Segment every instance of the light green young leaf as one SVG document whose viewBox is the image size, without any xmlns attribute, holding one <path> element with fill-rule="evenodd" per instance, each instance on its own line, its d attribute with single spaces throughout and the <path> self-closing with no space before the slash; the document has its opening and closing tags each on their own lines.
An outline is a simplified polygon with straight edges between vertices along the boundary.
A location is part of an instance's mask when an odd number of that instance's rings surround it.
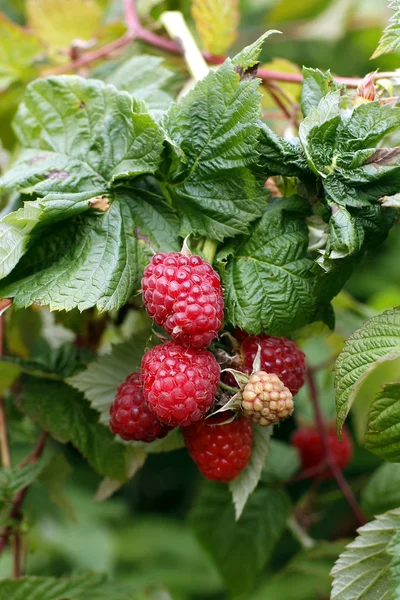
<svg viewBox="0 0 400 600">
<path fill-rule="evenodd" d="M 162 65 L 164 58 L 147 55 L 133 56 L 108 75 L 106 81 L 121 90 L 125 90 L 135 98 L 139 100 L 145 100 L 147 107 L 151 110 L 166 110 L 171 103 L 173 99 L 163 88 L 172 75 L 172 73 Z"/>
<path fill-rule="evenodd" d="M 261 95 L 257 92 L 258 80 L 246 77 L 241 79 L 234 62 L 228 60 L 216 71 L 212 71 L 196 85 L 194 89 L 177 103 L 171 106 L 164 119 L 163 124 L 170 147 L 171 158 L 168 172 L 164 174 L 162 187 L 179 211 L 182 221 L 182 232 L 195 233 L 218 240 L 249 231 L 249 224 L 258 217 L 266 196 L 263 181 L 250 170 L 258 161 L 258 114 Z M 255 56 L 253 49 L 251 56 Z"/>
<path fill-rule="evenodd" d="M 234 480 L 229 483 L 229 488 L 232 494 L 232 498 L 235 508 L 235 517 L 238 521 L 241 516 L 250 495 L 254 492 L 261 477 L 262 470 L 265 464 L 269 449 L 270 441 L 270 437 L 272 433 L 272 427 L 262 427 L 256 424 L 253 427 L 253 439 L 252 454 L 249 462 L 246 468 Z"/>
<path fill-rule="evenodd" d="M 290 502 L 283 490 L 259 486 L 249 498 L 239 521 L 235 521 L 235 514 L 228 489 L 222 484 L 209 483 L 203 489 L 191 513 L 190 522 L 199 540 L 213 558 L 231 594 L 236 597 L 247 593 L 253 587 L 256 577 L 269 559 L 286 526 Z"/>
<path fill-rule="evenodd" d="M 338 87 L 329 71 L 324 73 L 318 69 L 303 67 L 303 77 L 301 97 L 301 107 L 304 117 L 307 117 L 311 110 L 317 107 L 322 98 L 331 92 L 335 91 Z"/>
<path fill-rule="evenodd" d="M 399 0 L 389 0 L 388 7 L 394 11 L 394 13 L 389 20 L 389 24 L 384 31 L 377 47 L 370 59 L 374 59 L 390 52 L 394 52 L 398 50 L 400 46 L 400 4 Z"/>
<path fill-rule="evenodd" d="M 252 44 L 246 47 L 240 52 L 232 59 L 232 63 L 235 67 L 239 67 L 242 71 L 243 74 L 249 69 L 257 64 L 259 59 L 263 44 L 267 38 L 271 35 L 276 33 L 280 34 L 281 32 L 277 30 L 269 30 L 261 36 Z"/>
<path fill-rule="evenodd" d="M 334 577 L 331 600 L 358 600 L 369 598 L 376 600 L 386 600 L 391 597 L 390 592 L 392 582 L 391 569 L 393 561 L 391 554 L 394 549 L 390 547 L 394 536 L 398 533 L 400 526 L 400 508 L 381 515 L 358 530 L 359 536 L 348 545 L 346 549 L 340 556 L 330 574 Z"/>
<path fill-rule="evenodd" d="M 367 449 L 385 460 L 392 462 L 400 462 L 400 383 L 395 383 L 386 385 L 373 402 L 369 415 L 367 429 L 365 437 L 365 445 Z"/>
<path fill-rule="evenodd" d="M 254 227 L 251 236 L 224 256 L 224 248 L 220 257 L 221 270 L 225 293 L 225 302 L 230 322 L 250 333 L 258 334 L 261 326 L 272 335 L 284 335 L 311 322 L 316 314 L 315 298 L 313 293 L 314 277 L 312 271 L 313 262 L 308 256 L 308 230 L 304 217 L 308 214 L 309 204 L 301 197 L 292 197 L 285 199 L 277 199 L 269 202 L 260 221 Z"/>
<path fill-rule="evenodd" d="M 29 464 L 21 468 L 0 468 L 0 504 L 12 501 L 16 494 L 24 488 L 31 485 L 37 478 L 45 467 L 48 462 L 47 457 L 42 457 L 39 461 L 34 464 Z"/>
<path fill-rule="evenodd" d="M 347 341 L 335 364 L 336 409 L 337 413 L 337 429 L 339 434 L 347 416 L 359 387 L 369 373 L 378 363 L 400 357 L 400 309 L 391 309 L 367 321 L 362 328 L 355 332 Z"/>
<path fill-rule="evenodd" d="M 135 453 L 141 453 L 142 449 L 134 449 L 117 442 L 107 427 L 99 423 L 97 413 L 91 409 L 81 393 L 64 383 L 32 378 L 27 378 L 24 383 L 21 399 L 23 411 L 34 420 L 39 422 L 42 428 L 50 433 L 54 438 L 62 443 L 70 442 L 81 452 L 95 470 L 102 474 L 123 482 L 129 479 L 131 468 L 131 462 L 135 460 Z"/>
</svg>

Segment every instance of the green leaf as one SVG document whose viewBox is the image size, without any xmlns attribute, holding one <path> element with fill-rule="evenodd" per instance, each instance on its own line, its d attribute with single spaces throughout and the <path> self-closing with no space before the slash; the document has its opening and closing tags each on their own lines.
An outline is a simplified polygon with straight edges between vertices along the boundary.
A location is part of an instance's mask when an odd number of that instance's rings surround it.
<svg viewBox="0 0 400 600">
<path fill-rule="evenodd" d="M 234 480 L 229 483 L 229 488 L 232 494 L 232 498 L 235 508 L 235 517 L 237 521 L 241 516 L 244 508 L 249 497 L 257 487 L 268 453 L 270 441 L 270 437 L 272 432 L 272 427 L 262 427 L 256 424 L 253 427 L 253 442 L 251 458 L 246 468 Z"/>
<path fill-rule="evenodd" d="M 387 105 L 381 106 L 378 101 L 364 103 L 358 106 L 354 109 L 349 119 L 345 121 L 340 129 L 336 142 L 336 146 L 339 153 L 352 152 L 362 149 L 374 148 L 382 139 L 392 131 L 400 127 L 400 108 Z M 375 162 L 368 158 L 368 164 Z M 380 164 L 375 164 L 376 169 Z M 389 150 L 393 153 L 393 148 Z"/>
<path fill-rule="evenodd" d="M 54 438 L 62 443 L 70 442 L 82 453 L 92 467 L 101 474 L 123 482 L 129 480 L 131 469 L 131 462 L 135 460 L 135 453 L 140 453 L 141 449 L 134 449 L 119 443 L 115 440 L 109 429 L 97 421 L 98 415 L 88 404 L 83 395 L 64 383 L 27 378 L 24 382 L 23 390 L 21 396 L 22 409 L 31 418 L 39 423 L 42 428 L 50 433 Z"/>
<path fill-rule="evenodd" d="M 149 55 L 141 55 L 132 57 L 123 63 L 109 74 L 106 81 L 121 90 L 125 90 L 138 100 L 144 100 L 148 108 L 152 110 L 165 110 L 169 106 L 173 99 L 163 88 L 173 74 L 161 64 L 164 62 L 163 58 Z"/>
<path fill-rule="evenodd" d="M 369 415 L 367 429 L 365 437 L 365 445 L 367 449 L 385 460 L 392 462 L 400 462 L 400 384 L 387 384 L 374 400 Z"/>
<path fill-rule="evenodd" d="M 152 249 L 178 250 L 178 222 L 172 211 L 160 202 L 159 197 L 145 188 L 142 182 L 138 181 L 128 190 L 121 189 L 113 195 L 113 200 L 109 209 L 100 215 L 94 212 L 82 214 L 78 220 L 72 219 L 58 223 L 49 229 L 46 236 L 37 237 L 29 252 L 20 261 L 15 269 L 0 283 L 0 294 L 4 297 L 13 297 L 15 308 L 27 307 L 33 303 L 48 305 L 51 310 L 70 310 L 77 306 L 81 311 L 96 305 L 100 312 L 123 306 L 132 294 L 140 288 L 140 281 L 144 268 L 152 255 Z"/>
<path fill-rule="evenodd" d="M 375 470 L 367 482 L 361 493 L 362 507 L 365 512 L 370 516 L 382 513 L 400 506 L 400 464 L 390 463 L 385 463 Z"/>
<path fill-rule="evenodd" d="M 29 464 L 21 468 L 0 468 L 0 503 L 11 502 L 17 493 L 26 487 L 30 486 L 40 474 L 45 467 L 48 461 L 47 458 L 43 458 L 34 464 Z"/>
<path fill-rule="evenodd" d="M 228 489 L 222 484 L 209 483 L 203 489 L 191 513 L 190 522 L 200 541 L 213 558 L 232 596 L 236 597 L 249 591 L 253 586 L 257 575 L 268 561 L 285 528 L 289 507 L 289 501 L 284 491 L 262 486 L 258 487 L 250 497 L 239 521 L 235 521 L 235 514 Z"/>
<path fill-rule="evenodd" d="M 150 341 L 150 332 L 146 332 L 142 334 L 137 335 L 129 342 L 122 344 L 113 347 L 110 353 L 104 355 L 99 357 L 89 365 L 87 369 L 68 379 L 67 382 L 79 391 L 84 393 L 85 397 L 90 403 L 91 407 L 100 413 L 100 422 L 108 425 L 109 419 L 109 409 L 114 399 L 117 389 L 130 373 L 140 370 L 141 361 L 147 345 Z"/>
<path fill-rule="evenodd" d="M 400 593 L 400 531 L 397 531 L 394 535 L 388 549 L 388 554 L 392 557 L 391 570 L 391 596 L 394 600 L 398 598 Z"/>
<path fill-rule="evenodd" d="M 60 507 L 62 511 L 68 515 L 71 519 L 75 519 L 75 512 L 72 503 L 65 493 L 65 482 L 72 471 L 72 469 L 64 455 L 60 453 L 53 456 L 48 464 L 42 471 L 39 478 L 41 483 L 44 485 L 48 492 L 50 500 L 55 504 Z"/>
<path fill-rule="evenodd" d="M 6 90 L 10 85 L 19 81 L 27 82 L 38 74 L 34 64 L 44 50 L 40 42 L 35 36 L 8 20 L 0 13 L 0 91 Z"/>
<path fill-rule="evenodd" d="M 16 296 L 15 305 L 26 306 L 36 301 L 61 309 L 78 306 L 82 309 L 97 304 L 101 311 L 123 305 L 140 279 L 143 264 L 153 248 L 166 242 L 170 246 L 177 247 L 178 222 L 172 210 L 166 206 L 154 181 L 148 178 L 137 178 L 139 174 L 155 172 L 160 161 L 163 136 L 160 129 L 149 115 L 139 112 L 143 109 L 125 92 L 118 92 L 113 86 L 72 76 L 65 76 L 39 80 L 28 86 L 25 100 L 18 112 L 14 125 L 23 150 L 11 169 L 0 179 L 0 187 L 39 196 L 37 200 L 25 203 L 23 208 L 4 217 L 0 224 L 0 278 L 9 274 L 29 247 L 27 259 L 11 277 L 13 284 L 9 296 Z M 115 189 L 116 182 L 122 177 L 136 177 L 129 190 Z M 86 283 L 86 289 L 79 290 L 81 280 L 86 280 L 87 271 L 94 275 Z M 31 288 L 28 282 L 31 270 L 34 274 Z M 46 124 L 41 121 L 41 114 L 46 114 Z"/>
<path fill-rule="evenodd" d="M 280 137 L 275 133 L 264 123 L 260 123 L 261 134 L 259 150 L 260 154 L 260 163 L 266 176 L 275 175 L 280 175 L 290 177 L 298 177 L 301 179 L 309 179 L 312 175 L 299 143 L 295 143 Z"/>
<path fill-rule="evenodd" d="M 87 598 L 87 594 L 99 588 L 105 582 L 105 576 L 92 573 L 61 578 L 47 577 L 24 577 L 18 580 L 4 580 L 0 581 L 0 600 L 20 600 L 24 599 L 35 600 L 83 600 Z"/>
<path fill-rule="evenodd" d="M 394 52 L 398 50 L 400 46 L 400 4 L 399 0 L 389 0 L 388 7 L 394 11 L 394 13 L 389 20 L 389 24 L 385 29 L 379 42 L 378 46 L 372 55 L 371 60 L 390 52 Z"/>
<path fill-rule="evenodd" d="M 253 43 L 251 45 L 247 46 L 232 59 L 232 64 L 236 67 L 240 67 L 243 73 L 247 72 L 252 67 L 258 64 L 259 56 L 261 52 L 264 41 L 272 34 L 276 33 L 280 34 L 282 32 L 275 30 L 269 30 L 261 36 Z"/>
<path fill-rule="evenodd" d="M 309 206 L 305 199 L 297 197 L 283 199 L 275 199 L 269 202 L 261 219 L 254 227 L 251 236 L 227 253 L 224 264 L 224 248 L 219 259 L 222 266 L 221 272 L 225 289 L 225 304 L 230 322 L 250 333 L 259 334 L 261 326 L 272 335 L 284 335 L 311 322 L 314 318 L 316 313 L 313 290 L 314 278 L 312 271 L 313 261 L 307 256 L 308 232 L 304 217 L 308 214 Z"/>
<path fill-rule="evenodd" d="M 183 233 L 195 233 L 217 240 L 249 232 L 249 224 L 259 216 L 266 197 L 263 181 L 250 170 L 258 162 L 258 132 L 257 121 L 261 96 L 257 91 L 259 81 L 248 78 L 242 79 L 229 58 L 217 71 L 212 71 L 176 104 L 171 105 L 163 121 L 163 126 L 169 143 L 169 170 L 163 175 L 159 173 L 159 178 L 164 177 L 162 188 L 180 213 Z M 248 57 L 243 59 L 246 66 L 252 60 Z"/>
<path fill-rule="evenodd" d="M 400 312 L 397 308 L 385 312 L 367 321 L 362 328 L 355 332 L 347 341 L 335 364 L 336 409 L 337 413 L 337 428 L 339 433 L 347 416 L 359 387 L 371 371 L 379 363 L 400 357 Z"/>
<path fill-rule="evenodd" d="M 331 0 L 309 0 L 306 2 L 293 2 L 290 0 L 279 0 L 268 15 L 269 22 L 284 22 L 294 20 L 303 20 L 315 17 L 325 9 L 329 4 Z"/>
<path fill-rule="evenodd" d="M 267 458 L 263 468 L 262 477 L 262 481 L 272 484 L 280 483 L 284 483 L 300 468 L 300 462 L 297 449 L 279 440 L 272 438 L 270 444 L 270 446 Z"/>
<path fill-rule="evenodd" d="M 0 394 L 3 394 L 13 383 L 20 373 L 20 369 L 17 365 L 9 364 L 2 364 L 0 372 Z"/>
<path fill-rule="evenodd" d="M 330 571 L 339 554 L 344 548 L 344 543 L 340 541 L 330 542 L 318 542 L 314 547 L 300 552 L 280 571 L 276 574 L 265 577 L 255 594 L 250 596 L 249 600 L 265 600 L 282 598 L 286 600 L 317 600 L 317 598 L 328 598 L 331 587 Z"/>
<path fill-rule="evenodd" d="M 332 591 L 331 600 L 360 600 L 368 597 L 374 600 L 381 600 L 390 598 L 391 577 L 391 565 L 392 561 L 390 545 L 394 536 L 400 527 L 400 508 L 381 515 L 358 530 L 358 537 L 348 545 L 346 549 L 340 556 L 331 573 L 334 578 Z"/>
<path fill-rule="evenodd" d="M 331 92 L 337 90 L 338 86 L 335 82 L 329 70 L 324 73 L 318 69 L 303 67 L 303 77 L 301 97 L 301 109 L 304 117 L 307 117 L 311 110 L 317 107 L 322 98 Z"/>
</svg>

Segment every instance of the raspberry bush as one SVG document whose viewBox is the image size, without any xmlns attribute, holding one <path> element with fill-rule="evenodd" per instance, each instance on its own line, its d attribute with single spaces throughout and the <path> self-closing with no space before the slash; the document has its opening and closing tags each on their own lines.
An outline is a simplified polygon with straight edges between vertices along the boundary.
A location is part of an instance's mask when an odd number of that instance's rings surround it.
<svg viewBox="0 0 400 600">
<path fill-rule="evenodd" d="M 397 270 L 400 181 L 400 102 L 396 52 L 400 47 L 400 2 L 389 2 L 394 13 L 379 42 L 376 38 L 369 51 L 378 62 L 368 67 L 363 23 L 383 20 L 348 2 L 253 2 L 220 1 L 3 0 L 0 9 L 0 97 L 0 600 L 89 600 L 209 600 L 282 598 L 286 600 L 400 598 L 398 567 L 400 560 L 400 394 L 398 370 L 400 355 L 400 281 Z M 259 25 L 266 22 L 281 29 L 264 32 Z M 289 62 L 290 55 L 311 66 Z M 333 64 L 324 64 L 329 47 Z"/>
</svg>

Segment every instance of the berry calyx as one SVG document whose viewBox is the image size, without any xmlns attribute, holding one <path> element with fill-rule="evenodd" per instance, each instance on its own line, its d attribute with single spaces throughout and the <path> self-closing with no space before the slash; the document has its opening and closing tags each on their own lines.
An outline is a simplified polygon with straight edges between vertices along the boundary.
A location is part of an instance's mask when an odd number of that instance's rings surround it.
<svg viewBox="0 0 400 600">
<path fill-rule="evenodd" d="M 296 430 L 293 434 L 291 440 L 291 444 L 298 449 L 300 456 L 302 468 L 305 470 L 322 464 L 324 457 L 322 438 L 319 430 L 313 427 L 304 427 Z M 344 428 L 342 432 L 342 442 L 338 439 L 334 427 L 327 429 L 327 440 L 331 455 L 335 463 L 340 469 L 344 469 L 351 461 L 353 444 L 348 431 Z M 318 476 L 323 479 L 329 479 L 333 477 L 330 467 L 325 467 Z"/>
<path fill-rule="evenodd" d="M 128 441 L 136 440 L 134 441 L 152 442 L 156 439 L 165 437 L 171 428 L 161 423 L 157 417 L 150 411 L 144 398 L 140 375 L 139 373 L 131 373 L 119 387 L 114 400 L 110 407 L 110 428 L 113 433 Z"/>
<path fill-rule="evenodd" d="M 251 418 L 262 426 L 266 426 L 278 423 L 292 414 L 294 407 L 292 395 L 290 391 L 280 380 L 276 374 L 269 374 L 263 371 L 258 371 L 251 375 L 248 382 L 245 386 L 242 393 L 242 407 L 244 416 Z"/>
<path fill-rule="evenodd" d="M 145 398 L 151 411 L 164 423 L 173 426 L 187 426 L 201 419 L 213 404 L 220 379 L 220 367 L 214 356 L 208 350 L 200 349 L 186 348 L 172 342 L 167 342 L 153 348 L 145 354 L 142 360 L 141 372 Z"/>
<path fill-rule="evenodd" d="M 224 482 L 228 482 L 236 478 L 247 465 L 251 455 L 252 447 L 253 433 L 251 421 L 243 417 L 236 418 L 230 422 L 225 423 L 232 413 L 223 413 L 198 422 L 188 427 L 183 428 L 184 441 L 191 457 L 195 462 L 201 473 L 208 479 Z"/>
<path fill-rule="evenodd" d="M 207 346 L 217 335 L 222 322 L 224 304 L 220 278 L 211 265 L 200 257 L 195 255 L 187 256 L 177 252 L 172 252 L 167 254 L 161 253 L 155 254 L 150 263 L 145 269 L 142 284 L 143 299 L 146 310 L 150 317 L 167 331 L 176 342 L 196 348 Z"/>
<path fill-rule="evenodd" d="M 264 335 L 256 336 L 249 336 L 242 341 L 239 358 L 241 364 L 237 368 L 251 374 L 254 360 L 260 346 L 260 369 L 271 374 L 276 374 L 285 386 L 289 389 L 293 396 L 297 394 L 299 390 L 304 384 L 306 367 L 304 354 L 293 341 L 280 337 L 281 338 Z"/>
</svg>

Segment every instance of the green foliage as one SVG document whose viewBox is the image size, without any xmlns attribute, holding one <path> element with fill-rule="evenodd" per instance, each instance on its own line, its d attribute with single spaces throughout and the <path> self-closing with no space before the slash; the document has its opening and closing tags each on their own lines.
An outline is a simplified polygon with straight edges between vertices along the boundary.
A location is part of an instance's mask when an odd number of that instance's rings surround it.
<svg viewBox="0 0 400 600">
<path fill-rule="evenodd" d="M 109 430 L 98 422 L 98 415 L 85 401 L 82 394 L 62 382 L 47 381 L 34 378 L 26 378 L 21 399 L 23 411 L 36 421 L 57 440 L 63 443 L 71 442 L 83 455 L 92 467 L 100 473 L 121 481 L 127 481 L 130 477 L 131 463 L 135 461 L 135 453 L 140 452 L 117 442 Z M 53 398 L 58 398 L 56 403 Z"/>
<path fill-rule="evenodd" d="M 210 483 L 205 485 L 191 513 L 190 522 L 200 541 L 212 556 L 233 597 L 246 593 L 253 587 L 256 577 L 269 559 L 285 528 L 290 504 L 288 498 L 283 490 L 261 486 L 256 489 L 250 497 L 239 520 L 235 522 L 235 515 L 228 490 L 221 484 Z"/>
<path fill-rule="evenodd" d="M 359 387 L 365 378 L 376 367 L 377 363 L 393 360 L 399 356 L 400 348 L 400 312 L 396 309 L 392 309 L 367 321 L 362 328 L 354 333 L 347 341 L 345 346 L 338 358 L 335 365 L 336 377 L 335 375 L 337 422 L 338 431 L 340 431 L 347 416 Z"/>
<path fill-rule="evenodd" d="M 377 58 L 384 54 L 397 51 L 400 46 L 400 4 L 398 0 L 389 0 L 388 7 L 394 11 L 394 13 L 390 18 L 388 26 L 386 27 L 380 40 L 378 46 L 371 56 L 372 59 Z"/>
<path fill-rule="evenodd" d="M 400 505 L 400 465 L 391 463 L 385 463 L 380 466 L 372 475 L 364 488 L 362 492 L 362 504 L 363 508 L 368 515 L 373 516 L 387 511 L 396 508 Z"/>
<path fill-rule="evenodd" d="M 44 469 L 48 460 L 43 458 L 34 464 L 29 464 L 19 468 L 4 468 L 0 469 L 0 504 L 11 502 L 19 491 L 32 484 Z"/>
<path fill-rule="evenodd" d="M 346 550 L 341 554 L 332 571 L 334 577 L 331 600 L 357 600 L 363 598 L 368 594 L 376 600 L 390 597 L 393 582 L 397 582 L 398 562 L 398 544 L 393 545 L 393 541 L 397 542 L 396 536 L 400 525 L 400 511 L 397 509 L 386 513 L 378 517 L 358 530 L 359 536 L 347 546 Z"/>
<path fill-rule="evenodd" d="M 392 462 L 400 462 L 400 446 L 398 432 L 400 425 L 400 388 L 399 384 L 386 385 L 373 402 L 371 407 L 365 439 L 366 448 L 373 452 L 382 458 Z"/>
</svg>

